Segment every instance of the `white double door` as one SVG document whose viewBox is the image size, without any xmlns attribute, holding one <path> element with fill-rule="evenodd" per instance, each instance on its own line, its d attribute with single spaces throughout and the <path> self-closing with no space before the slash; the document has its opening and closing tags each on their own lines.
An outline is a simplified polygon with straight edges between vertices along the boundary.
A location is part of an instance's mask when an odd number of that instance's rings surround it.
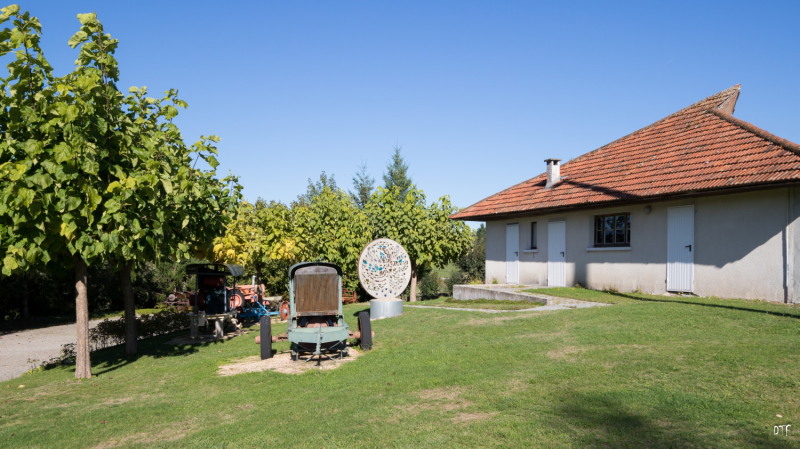
<svg viewBox="0 0 800 449">
<path fill-rule="evenodd" d="M 547 224 L 547 286 L 566 286 L 566 230 L 565 221 L 554 221 Z M 506 284 L 519 284 L 519 271 L 520 265 L 519 260 L 520 242 L 519 223 L 506 224 Z"/>
</svg>

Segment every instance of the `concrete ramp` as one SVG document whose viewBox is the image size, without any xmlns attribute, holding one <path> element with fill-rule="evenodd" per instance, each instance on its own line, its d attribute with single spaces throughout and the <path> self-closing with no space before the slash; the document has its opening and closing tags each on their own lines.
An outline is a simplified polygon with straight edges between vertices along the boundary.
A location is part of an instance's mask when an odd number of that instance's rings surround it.
<svg viewBox="0 0 800 449">
<path fill-rule="evenodd" d="M 573 299 L 556 297 L 542 294 L 524 292 L 521 290 L 536 288 L 546 288 L 541 286 L 535 285 L 484 284 L 482 285 L 453 285 L 453 298 L 457 300 L 475 300 L 479 299 L 523 301 L 533 302 L 552 307 L 553 309 L 572 308 L 580 308 L 609 305 Z M 536 310 L 546 310 L 543 307 Z"/>
<path fill-rule="evenodd" d="M 507 284 L 484 284 L 480 285 L 453 285 L 453 298 L 459 300 L 474 300 L 478 299 L 499 300 L 517 300 L 535 302 L 547 305 L 549 296 L 535 294 L 524 292 L 522 290 L 534 288 L 541 288 L 539 286 L 511 285 Z"/>
</svg>

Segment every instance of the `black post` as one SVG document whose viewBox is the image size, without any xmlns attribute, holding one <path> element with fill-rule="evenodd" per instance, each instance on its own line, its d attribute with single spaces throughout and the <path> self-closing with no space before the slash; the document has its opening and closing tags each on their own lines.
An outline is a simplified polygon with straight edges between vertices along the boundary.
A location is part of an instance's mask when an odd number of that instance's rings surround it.
<svg viewBox="0 0 800 449">
<path fill-rule="evenodd" d="M 271 321 L 270 317 L 265 315 L 261 317 L 260 322 L 260 344 L 261 358 L 262 360 L 272 358 L 273 354 L 272 348 Z"/>
</svg>

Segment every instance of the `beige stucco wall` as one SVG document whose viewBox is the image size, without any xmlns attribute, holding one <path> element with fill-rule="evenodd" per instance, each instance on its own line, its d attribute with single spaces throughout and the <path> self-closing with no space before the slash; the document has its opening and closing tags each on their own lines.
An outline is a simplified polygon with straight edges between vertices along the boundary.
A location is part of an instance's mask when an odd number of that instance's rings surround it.
<svg viewBox="0 0 800 449">
<path fill-rule="evenodd" d="M 577 283 L 594 289 L 615 289 L 621 291 L 640 291 L 659 294 L 666 292 L 666 266 L 667 250 L 666 237 L 667 209 L 672 206 L 693 205 L 695 212 L 695 252 L 694 293 L 705 296 L 734 297 L 783 301 L 786 290 L 790 302 L 800 302 L 800 275 L 793 276 L 795 266 L 800 267 L 800 236 L 800 221 L 796 218 L 800 211 L 800 194 L 795 187 L 769 190 L 592 210 L 487 222 L 486 282 L 504 283 L 506 278 L 505 233 L 507 223 L 520 223 L 520 284 L 547 285 L 547 222 L 555 220 L 566 220 L 566 272 L 568 286 Z M 597 250 L 592 248 L 592 228 L 594 215 L 627 212 L 631 214 L 631 247 L 625 250 Z M 530 224 L 533 220 L 538 223 L 538 251 L 525 251 L 530 245 Z"/>
</svg>

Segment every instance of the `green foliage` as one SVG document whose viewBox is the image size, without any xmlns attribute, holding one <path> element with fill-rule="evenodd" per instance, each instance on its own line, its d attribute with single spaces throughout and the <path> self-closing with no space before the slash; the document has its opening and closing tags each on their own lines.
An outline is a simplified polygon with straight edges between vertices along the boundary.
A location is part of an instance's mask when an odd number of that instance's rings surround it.
<svg viewBox="0 0 800 449">
<path fill-rule="evenodd" d="M 160 335 L 167 334 L 188 328 L 189 321 L 185 313 L 172 309 L 165 309 L 156 313 L 143 315 L 136 318 L 139 339 L 145 339 Z M 90 340 L 93 348 L 98 349 L 121 344 L 125 342 L 125 321 L 123 317 L 118 319 L 105 319 L 90 330 Z"/>
<path fill-rule="evenodd" d="M 401 244 L 409 254 L 412 262 L 412 286 L 414 278 L 429 271 L 435 266 L 443 266 L 454 261 L 468 249 L 471 239 L 471 234 L 467 225 L 463 222 L 451 220 L 447 217 L 456 211 L 446 196 L 427 206 L 424 193 L 413 187 L 402 197 L 400 187 L 394 187 L 390 189 L 378 188 L 364 209 L 374 230 L 375 238 L 386 237 L 394 240 Z M 416 291 L 411 290 L 411 299 L 415 299 Z"/>
<path fill-rule="evenodd" d="M 375 180 L 367 174 L 366 164 L 362 164 L 357 173 L 352 179 L 353 185 L 353 190 L 349 192 L 350 196 L 356 205 L 360 208 L 364 208 L 370 197 L 375 187 Z"/>
<path fill-rule="evenodd" d="M 308 178 L 308 182 L 307 191 L 303 194 L 299 196 L 297 202 L 303 204 L 308 202 L 321 193 L 326 188 L 327 188 L 333 191 L 338 191 L 339 189 L 336 184 L 335 177 L 333 174 L 329 176 L 324 170 L 319 174 L 319 178 L 316 182 Z"/>
<path fill-rule="evenodd" d="M 53 264 L 45 270 L 35 269 L 0 277 L 0 292 L 7 292 L 0 295 L 0 321 L 21 319 L 23 314 L 23 301 L 27 298 L 30 317 L 60 316 L 71 315 L 74 322 L 74 301 L 75 291 L 73 274 L 67 268 Z M 133 291 L 136 304 L 142 307 L 154 307 L 164 300 L 174 290 L 183 291 L 194 284 L 187 283 L 187 277 L 184 272 L 184 263 L 164 261 L 158 263 L 144 262 L 133 275 Z M 97 281 L 89 283 L 89 309 L 92 315 L 121 310 L 124 306 L 120 286 L 117 280 L 117 268 L 107 263 L 98 263 L 89 267 L 88 277 Z"/>
<path fill-rule="evenodd" d="M 464 281 L 469 282 L 477 281 L 478 282 L 484 282 L 485 274 L 486 235 L 485 225 L 481 224 L 479 228 L 473 232 L 472 245 L 469 250 L 455 261 L 461 272 Z"/>
<path fill-rule="evenodd" d="M 407 173 L 408 167 L 400 153 L 401 149 L 401 146 L 395 146 L 391 162 L 386 166 L 386 172 L 383 176 L 385 189 L 390 190 L 395 187 L 398 189 L 400 197 L 404 197 L 414 186 L 414 185 Z"/>
<path fill-rule="evenodd" d="M 187 148 L 172 120 L 185 103 L 171 90 L 160 101 L 146 96 L 146 89 L 132 88 L 126 97 L 115 87 L 120 73 L 113 54 L 119 42 L 105 33 L 95 14 L 78 14 L 81 28 L 69 41 L 70 47 L 80 47 L 74 71 L 55 79 L 38 45 L 41 29 L 37 20 L 11 6 L 3 10 L 6 21 L 12 19 L 14 27 L 1 33 L 0 56 L 20 48 L 8 66 L 10 77 L 0 80 L 0 127 L 6 135 L 0 145 L 0 225 L 7 248 L 2 264 L 5 275 L 67 255 L 78 256 L 89 264 L 102 260 L 154 260 L 164 255 L 182 259 L 206 245 L 225 228 L 226 214 L 237 203 L 240 188 L 234 179 L 217 180 L 215 171 L 216 137 L 210 136 Z M 204 159 L 213 169 L 206 171 L 192 168 L 192 157 Z"/>
<path fill-rule="evenodd" d="M 327 186 L 307 203 L 297 203 L 293 205 L 295 232 L 299 249 L 299 259 L 306 261 L 320 260 L 335 263 L 343 269 L 343 283 L 345 288 L 355 289 L 358 285 L 357 264 L 361 250 L 370 240 L 372 233 L 370 224 L 364 211 L 356 207 L 347 194 L 341 190 L 334 190 Z"/>
<path fill-rule="evenodd" d="M 448 295 L 453 295 L 453 285 L 460 285 L 466 283 L 466 277 L 461 269 L 454 271 L 451 275 L 446 278 L 445 283 L 445 288 Z"/>
<path fill-rule="evenodd" d="M 423 298 L 437 298 L 440 292 L 442 284 L 435 269 L 426 273 L 421 279 L 419 286 L 420 293 Z"/>
<path fill-rule="evenodd" d="M 320 191 L 309 190 L 308 194 L 288 207 L 281 203 L 258 201 L 255 206 L 242 202 L 236 221 L 231 222 L 225 235 L 215 240 L 214 249 L 216 260 L 243 264 L 248 273 L 257 275 L 265 285 L 268 294 L 285 294 L 287 287 L 287 270 L 292 264 L 303 261 L 325 261 L 334 263 L 342 267 L 344 288 L 354 289 L 358 286 L 357 269 L 357 260 L 361 250 L 369 241 L 372 233 L 365 213 L 354 204 L 344 191 L 320 184 Z"/>
<path fill-rule="evenodd" d="M 288 267 L 300 260 L 300 248 L 297 243 L 298 239 L 296 235 L 292 210 L 283 203 L 258 200 L 254 206 L 244 201 L 240 204 L 236 219 L 230 222 L 225 235 L 214 240 L 214 258 L 219 261 L 242 264 L 249 274 L 257 276 L 265 286 L 267 294 L 284 294 L 287 287 L 286 274 Z"/>
</svg>

